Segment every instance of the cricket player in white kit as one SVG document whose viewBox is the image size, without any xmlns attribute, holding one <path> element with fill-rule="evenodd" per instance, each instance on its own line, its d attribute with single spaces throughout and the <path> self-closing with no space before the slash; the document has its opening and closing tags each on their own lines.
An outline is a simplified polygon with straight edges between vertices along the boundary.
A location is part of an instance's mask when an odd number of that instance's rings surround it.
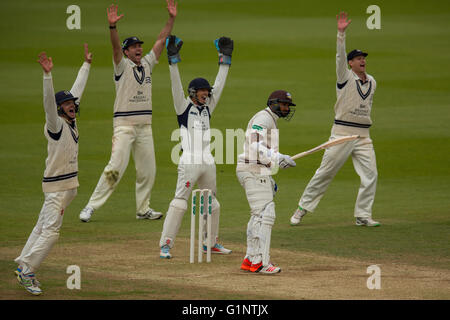
<svg viewBox="0 0 450 320">
<path fill-rule="evenodd" d="M 166 42 L 175 111 L 177 115 L 181 136 L 182 154 L 178 166 L 178 177 L 175 195 L 169 206 L 166 216 L 160 241 L 160 257 L 169 259 L 173 257 L 170 250 L 174 245 L 184 214 L 188 207 L 188 201 L 195 184 L 201 189 L 208 189 L 212 191 L 211 232 L 211 252 L 219 254 L 230 254 L 231 250 L 225 248 L 218 242 L 220 205 L 216 197 L 216 169 L 214 159 L 210 150 L 210 119 L 220 99 L 226 80 L 231 63 L 231 57 L 233 49 L 233 41 L 225 36 L 214 41 L 219 54 L 219 70 L 213 88 L 205 78 L 196 78 L 190 82 L 188 90 L 189 96 L 185 98 L 177 63 L 181 61 L 179 54 L 183 42 L 172 34 Z M 204 242 L 202 251 L 206 252 L 206 243 Z"/>
<path fill-rule="evenodd" d="M 105 168 L 95 189 L 87 205 L 80 213 L 80 220 L 84 222 L 90 221 L 92 214 L 105 203 L 117 186 L 128 165 L 130 154 L 133 156 L 136 168 L 136 219 L 159 219 L 163 214 L 150 208 L 150 201 L 151 191 L 155 180 L 156 170 L 154 147 L 151 122 L 152 118 L 152 70 L 157 63 L 163 49 L 165 40 L 172 30 L 177 12 L 177 4 L 172 0 L 166 0 L 169 19 L 159 35 L 151 51 L 144 56 L 142 46 L 143 42 L 136 37 L 130 37 L 124 40 L 121 47 L 116 26 L 117 22 L 124 16 L 117 13 L 117 6 L 111 5 L 108 9 L 108 17 L 111 41 L 113 49 L 114 79 L 116 90 L 116 96 L 114 106 L 114 131 L 112 141 L 112 149 L 110 161 Z"/>
<path fill-rule="evenodd" d="M 355 170 L 360 177 L 361 182 L 355 206 L 354 215 L 356 219 L 356 225 L 373 227 L 381 225 L 372 219 L 372 207 L 375 195 L 377 179 L 377 170 L 375 153 L 369 130 L 372 123 L 371 114 L 373 99 L 376 88 L 376 81 L 372 76 L 366 73 L 366 58 L 367 54 L 359 50 L 353 50 L 346 56 L 345 41 L 345 30 L 351 22 L 344 11 L 337 16 L 337 26 L 338 30 L 337 39 L 336 69 L 337 75 L 337 100 L 334 108 L 335 112 L 335 117 L 330 139 L 333 139 L 348 135 L 360 135 L 359 139 L 329 148 L 324 153 L 321 165 L 307 186 L 299 202 L 299 206 L 291 218 L 291 225 L 298 225 L 303 217 L 309 212 L 314 211 L 332 180 L 347 159 L 351 155 Z"/>
<path fill-rule="evenodd" d="M 270 262 L 270 250 L 271 232 L 276 218 L 274 198 L 277 187 L 272 175 L 276 173 L 279 167 L 284 168 L 295 167 L 296 163 L 289 156 L 279 153 L 279 138 L 277 126 L 277 122 L 280 117 L 289 120 L 295 112 L 291 94 L 283 90 L 277 90 L 270 95 L 267 102 L 268 107 L 256 114 L 248 123 L 244 145 L 244 152 L 238 156 L 238 162 L 236 170 L 237 178 L 244 189 L 250 206 L 251 216 L 247 226 L 247 251 L 240 269 L 256 273 L 273 274 L 281 272 L 281 268 L 274 265 Z"/>
<path fill-rule="evenodd" d="M 85 43 L 85 60 L 70 91 L 58 91 L 55 96 L 51 71 L 53 67 L 52 57 L 48 58 L 45 52 L 40 53 L 38 61 L 44 70 L 43 81 L 43 101 L 46 118 L 44 129 L 44 134 L 48 142 L 48 153 L 42 186 L 45 198 L 38 220 L 29 237 L 19 257 L 14 260 L 19 265 L 16 271 L 18 282 L 24 286 L 27 291 L 34 295 L 40 295 L 42 291 L 40 284 L 36 279 L 35 273 L 39 268 L 42 262 L 46 258 L 59 236 L 59 231 L 62 224 L 64 211 L 77 194 L 78 180 L 78 131 L 76 123 L 76 114 L 79 109 L 79 103 L 86 85 L 92 59 L 92 54 L 88 52 L 88 47 Z"/>
</svg>

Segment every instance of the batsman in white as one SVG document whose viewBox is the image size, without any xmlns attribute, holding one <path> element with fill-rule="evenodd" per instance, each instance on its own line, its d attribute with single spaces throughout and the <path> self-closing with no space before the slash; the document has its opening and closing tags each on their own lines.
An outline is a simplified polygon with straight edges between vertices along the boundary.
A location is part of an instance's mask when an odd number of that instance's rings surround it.
<svg viewBox="0 0 450 320">
<path fill-rule="evenodd" d="M 220 205 L 216 197 L 216 169 L 214 159 L 210 150 L 210 118 L 218 103 L 225 85 L 226 80 L 231 63 L 231 57 L 234 44 L 230 38 L 224 37 L 215 40 L 215 45 L 219 55 L 219 70 L 213 88 L 205 78 L 195 78 L 189 83 L 188 92 L 189 96 L 185 98 L 177 63 L 181 61 L 179 51 L 183 43 L 177 36 L 171 35 L 166 42 L 174 104 L 180 128 L 182 152 L 178 166 L 178 177 L 175 195 L 169 206 L 166 216 L 159 245 L 161 258 L 172 258 L 170 250 L 174 245 L 175 238 L 178 233 L 184 214 L 188 207 L 188 201 L 195 184 L 201 189 L 208 189 L 212 191 L 211 234 L 209 238 L 211 242 L 211 252 L 218 254 L 230 254 L 231 250 L 225 248 L 218 242 Z M 204 240 L 202 251 L 206 252 L 206 245 Z"/>
<path fill-rule="evenodd" d="M 299 206 L 290 219 L 291 225 L 298 225 L 304 216 L 309 212 L 313 212 L 319 203 L 327 188 L 339 170 L 351 155 L 354 167 L 361 180 L 354 212 L 356 219 L 356 225 L 373 227 L 381 225 L 372 219 L 372 207 L 375 195 L 377 179 L 377 170 L 375 153 L 369 130 L 372 124 L 371 113 L 373 99 L 376 88 L 376 81 L 372 76 L 366 73 L 366 53 L 359 50 L 353 50 L 346 56 L 345 44 L 346 30 L 351 21 L 345 12 L 341 12 L 337 17 L 337 51 L 336 60 L 337 86 L 336 90 L 337 100 L 334 108 L 335 112 L 335 118 L 331 133 L 330 140 L 349 135 L 360 135 L 359 139 L 329 148 L 325 151 L 319 168 L 307 186 L 299 202 Z"/>
<path fill-rule="evenodd" d="M 84 62 L 70 91 L 58 91 L 55 96 L 51 71 L 53 67 L 52 57 L 47 57 L 45 51 L 39 54 L 39 62 L 44 72 L 43 77 L 43 101 L 46 118 L 44 129 L 44 134 L 48 142 L 47 147 L 48 153 L 42 186 L 45 198 L 44 203 L 39 215 L 38 220 L 29 237 L 19 257 L 14 260 L 19 265 L 15 271 L 19 282 L 29 292 L 34 295 L 40 295 L 42 291 L 40 284 L 36 279 L 35 273 L 39 268 L 42 262 L 46 258 L 59 236 L 59 231 L 62 224 L 64 211 L 77 194 L 78 180 L 78 131 L 76 123 L 76 115 L 79 110 L 80 100 L 86 85 L 92 60 L 92 55 L 88 50 L 88 45 L 84 44 Z"/>
<path fill-rule="evenodd" d="M 98 209 L 106 202 L 117 186 L 127 167 L 131 153 L 134 159 L 136 170 L 136 219 L 159 219 L 163 214 L 150 208 L 150 198 L 156 174 L 156 169 L 152 127 L 152 70 L 157 63 L 163 49 L 165 40 L 172 30 L 177 13 L 177 4 L 172 0 L 166 0 L 169 17 L 166 24 L 160 33 L 151 51 L 143 57 L 143 42 L 136 37 L 129 37 L 124 40 L 121 47 L 117 30 L 117 22 L 122 19 L 123 14 L 119 15 L 117 5 L 112 5 L 107 9 L 111 43 L 113 50 L 114 78 L 116 93 L 114 108 L 112 147 L 111 158 L 104 170 L 92 195 L 87 205 L 80 213 L 80 221 L 89 222 L 94 211 Z"/>
<path fill-rule="evenodd" d="M 274 198 L 277 186 L 272 177 L 277 171 L 279 167 L 284 168 L 295 167 L 296 163 L 290 157 L 279 152 L 279 138 L 277 124 L 279 117 L 290 121 L 295 111 L 294 105 L 291 94 L 283 90 L 278 90 L 271 93 L 268 99 L 266 108 L 254 115 L 248 123 L 244 145 L 244 152 L 238 156 L 238 162 L 236 170 L 237 178 L 244 189 L 250 206 L 251 216 L 247 226 L 247 251 L 240 269 L 254 273 L 273 274 L 281 272 L 281 268 L 274 265 L 270 262 L 270 250 L 271 232 L 276 218 Z"/>
</svg>

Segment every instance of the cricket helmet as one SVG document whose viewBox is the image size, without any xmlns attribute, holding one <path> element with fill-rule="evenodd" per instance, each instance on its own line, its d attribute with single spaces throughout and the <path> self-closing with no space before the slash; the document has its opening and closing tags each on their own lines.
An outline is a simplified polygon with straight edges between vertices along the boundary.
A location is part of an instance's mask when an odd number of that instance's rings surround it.
<svg viewBox="0 0 450 320">
<path fill-rule="evenodd" d="M 57 107 L 58 114 L 61 115 L 62 115 L 64 111 L 62 110 L 61 105 L 62 103 L 66 101 L 73 100 L 75 105 L 75 112 L 78 113 L 79 111 L 79 103 L 75 101 L 79 98 L 78 97 L 74 97 L 70 91 L 64 90 L 62 91 L 60 91 L 55 94 L 55 98 Z"/>
<path fill-rule="evenodd" d="M 295 108 L 296 104 L 293 103 L 291 94 L 288 92 L 284 90 L 277 90 L 273 92 L 272 92 L 269 97 L 267 101 L 267 106 L 278 116 L 283 118 L 288 121 L 292 118 L 294 114 L 296 109 Z M 279 103 L 281 102 L 286 103 L 289 105 L 289 110 L 287 113 L 281 111 Z"/>
<path fill-rule="evenodd" d="M 211 94 L 212 88 L 207 80 L 203 78 L 195 78 L 189 83 L 188 92 L 188 93 L 191 98 L 191 99 L 196 97 L 196 94 L 197 90 L 202 89 L 206 89 L 209 91 L 209 95 L 207 96 L 211 96 Z"/>
</svg>

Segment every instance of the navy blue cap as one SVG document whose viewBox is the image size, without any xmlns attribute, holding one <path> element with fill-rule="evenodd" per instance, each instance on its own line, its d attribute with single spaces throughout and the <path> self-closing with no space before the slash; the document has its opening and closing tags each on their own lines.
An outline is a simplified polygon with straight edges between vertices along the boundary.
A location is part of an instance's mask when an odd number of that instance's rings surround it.
<svg viewBox="0 0 450 320">
<path fill-rule="evenodd" d="M 130 46 L 136 43 L 141 43 L 141 44 L 145 43 L 138 38 L 134 36 L 133 37 L 129 37 L 124 40 L 122 44 L 122 50 L 124 50 L 128 48 Z"/>
<path fill-rule="evenodd" d="M 347 61 L 349 61 L 358 56 L 363 56 L 365 57 L 369 54 L 367 53 L 366 53 L 360 50 L 356 49 L 354 50 L 352 50 L 347 56 Z"/>
<path fill-rule="evenodd" d="M 70 92 L 71 91 L 63 90 L 65 91 L 60 91 L 55 94 L 55 98 L 56 102 L 57 105 L 61 105 L 64 102 L 69 100 L 73 100 L 74 101 L 78 99 L 78 97 L 74 97 Z"/>
</svg>

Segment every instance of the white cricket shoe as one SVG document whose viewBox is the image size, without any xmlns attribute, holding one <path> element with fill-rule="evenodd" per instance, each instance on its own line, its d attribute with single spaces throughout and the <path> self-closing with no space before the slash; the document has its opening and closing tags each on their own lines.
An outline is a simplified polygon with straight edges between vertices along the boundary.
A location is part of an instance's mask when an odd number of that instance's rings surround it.
<svg viewBox="0 0 450 320">
<path fill-rule="evenodd" d="M 268 274 L 273 274 L 280 273 L 282 268 L 274 266 L 272 263 L 270 263 L 267 265 L 262 267 L 259 271 L 259 273 Z"/>
<path fill-rule="evenodd" d="M 81 212 L 79 216 L 80 220 L 83 222 L 89 222 L 94 211 L 94 209 L 92 207 L 86 206 Z"/>
<path fill-rule="evenodd" d="M 154 220 L 159 219 L 161 218 L 163 214 L 161 212 L 157 212 L 150 208 L 144 213 L 137 213 L 136 215 L 136 219 L 140 220 L 147 219 Z"/>
<path fill-rule="evenodd" d="M 34 295 L 38 295 L 42 294 L 42 291 L 35 277 L 34 273 L 31 273 L 25 274 L 21 271 L 17 277 L 19 284 L 23 286 L 28 292 Z"/>
<path fill-rule="evenodd" d="M 298 208 L 296 210 L 290 219 L 290 223 L 293 227 L 294 226 L 298 225 L 301 221 L 301 220 L 308 212 L 307 210 Z"/>
<path fill-rule="evenodd" d="M 231 254 L 232 250 L 226 248 L 222 245 L 218 243 L 217 243 L 212 247 L 211 248 L 211 253 L 218 254 Z M 207 246 L 205 245 L 203 245 L 203 253 L 207 253 Z"/>
<path fill-rule="evenodd" d="M 362 226 L 375 227 L 380 226 L 380 223 L 370 218 L 365 218 L 357 217 L 356 220 L 356 225 L 358 226 Z"/>
<path fill-rule="evenodd" d="M 171 252 L 170 254 L 170 249 L 169 245 L 166 244 L 162 246 L 160 250 L 160 258 L 169 259 L 173 258 L 172 257 Z"/>
<path fill-rule="evenodd" d="M 268 265 L 262 265 L 262 262 L 261 262 L 257 264 L 252 264 L 250 268 L 250 271 L 254 273 L 271 274 L 281 273 L 281 268 L 274 266 L 270 261 Z"/>
</svg>

